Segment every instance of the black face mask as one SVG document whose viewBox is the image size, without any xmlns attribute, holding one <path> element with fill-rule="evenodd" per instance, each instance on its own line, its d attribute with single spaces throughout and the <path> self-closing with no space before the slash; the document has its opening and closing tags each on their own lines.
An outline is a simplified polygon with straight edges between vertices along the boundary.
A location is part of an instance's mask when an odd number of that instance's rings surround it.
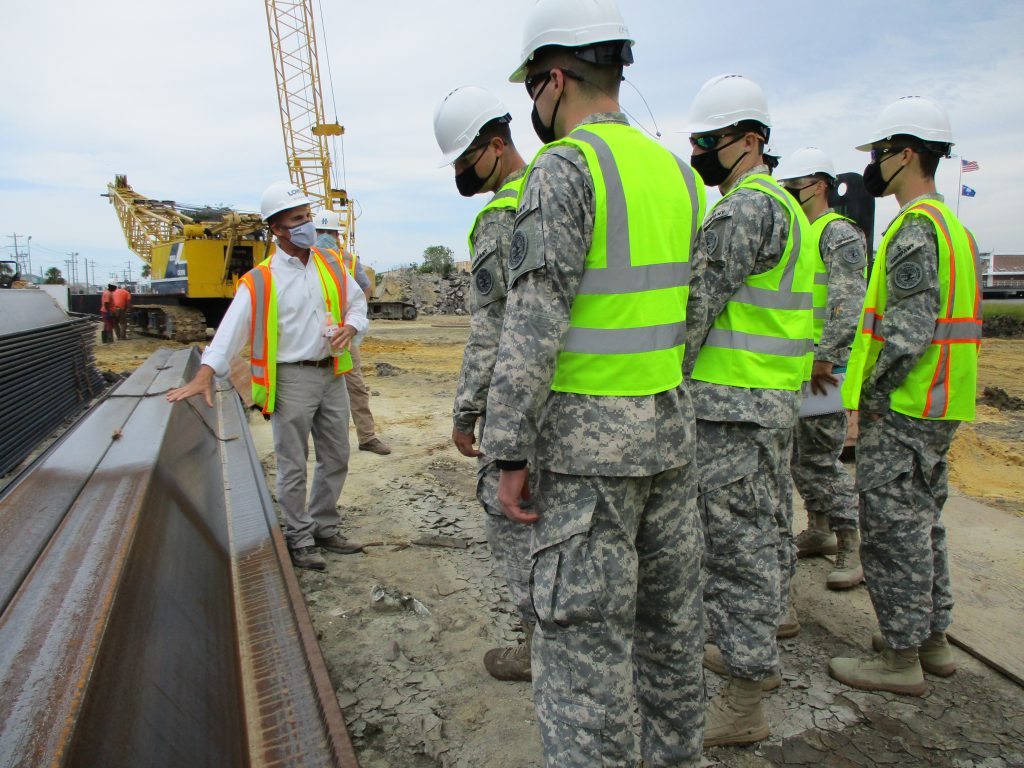
<svg viewBox="0 0 1024 768">
<path fill-rule="evenodd" d="M 742 134 L 730 142 L 698 155 L 691 155 L 691 165 L 700 175 L 706 186 L 716 187 L 724 183 L 738 163 L 748 154 L 747 150 L 729 167 L 724 167 L 719 158 L 719 152 L 743 138 Z"/>
<path fill-rule="evenodd" d="M 813 187 L 816 182 L 815 182 L 803 187 L 796 188 L 790 187 L 786 187 L 786 191 L 792 196 L 801 207 L 806 201 L 801 198 L 800 193 L 804 190 Z"/>
<path fill-rule="evenodd" d="M 488 179 L 493 175 L 498 163 L 497 155 L 491 170 L 484 178 L 480 178 L 476 173 L 475 169 L 477 164 L 486 152 L 484 151 L 474 164 L 470 166 L 460 173 L 456 174 L 455 179 L 456 185 L 459 192 L 462 196 L 470 197 L 478 193 L 483 187 Z"/>
<path fill-rule="evenodd" d="M 554 128 L 556 116 L 564 90 L 556 102 L 552 115 L 550 125 L 544 125 L 539 116 L 537 105 L 537 101 L 550 81 L 550 77 L 542 86 L 534 98 L 534 103 L 531 115 L 532 124 L 539 139 L 545 144 L 555 141 L 556 137 Z"/>
<path fill-rule="evenodd" d="M 876 198 L 880 198 L 884 196 L 889 185 L 899 174 L 907 166 L 901 166 L 889 179 L 885 179 L 882 174 L 881 167 L 881 162 L 873 162 L 867 165 L 863 173 L 863 179 L 865 187 L 868 193 Z"/>
</svg>

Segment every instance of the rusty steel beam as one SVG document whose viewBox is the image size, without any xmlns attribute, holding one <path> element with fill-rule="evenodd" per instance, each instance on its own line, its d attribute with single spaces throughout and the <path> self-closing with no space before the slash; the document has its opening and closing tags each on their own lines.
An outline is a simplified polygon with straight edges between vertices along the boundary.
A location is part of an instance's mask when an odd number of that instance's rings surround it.
<svg viewBox="0 0 1024 768">
<path fill-rule="evenodd" d="M 199 362 L 196 351 L 160 351 L 97 407 L 0 501 L 0 765 L 107 766 L 357 766 L 356 761 L 280 531 L 240 400 L 228 386 L 218 391 L 213 410 L 198 402 L 167 403 L 163 393 L 189 379 Z"/>
</svg>

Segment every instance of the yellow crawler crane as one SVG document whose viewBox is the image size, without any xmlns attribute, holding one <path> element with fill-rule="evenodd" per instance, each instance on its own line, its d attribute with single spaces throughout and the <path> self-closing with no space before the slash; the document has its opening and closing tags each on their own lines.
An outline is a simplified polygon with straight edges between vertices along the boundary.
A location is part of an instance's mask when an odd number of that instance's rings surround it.
<svg viewBox="0 0 1024 768">
<path fill-rule="evenodd" d="M 195 220 L 172 202 L 147 198 L 132 190 L 123 174 L 108 186 L 107 196 L 118 216 L 129 248 L 150 267 L 153 295 L 133 297 L 133 318 L 144 333 L 185 342 L 206 339 L 206 328 L 217 326 L 235 293 L 238 280 L 257 263 L 270 254 L 270 244 L 265 238 L 265 226 L 258 214 L 206 210 L 209 220 Z"/>
</svg>

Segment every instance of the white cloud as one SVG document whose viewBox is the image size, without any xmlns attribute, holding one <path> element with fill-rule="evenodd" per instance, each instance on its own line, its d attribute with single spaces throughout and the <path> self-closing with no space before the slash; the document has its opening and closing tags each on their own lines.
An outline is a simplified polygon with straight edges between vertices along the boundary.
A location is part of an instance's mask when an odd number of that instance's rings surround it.
<svg viewBox="0 0 1024 768">
<path fill-rule="evenodd" d="M 286 175 L 264 6 L 244 0 L 180 0 L 172 5 L 108 0 L 101 18 L 89 4 L 59 0 L 5 8 L 5 40 L 0 52 L 0 70 L 7 73 L 0 110 L 0 233 L 21 232 L 58 252 L 77 251 L 120 270 L 129 256 L 112 210 L 100 195 L 116 173 L 124 173 L 142 194 L 190 203 L 225 203 L 255 211 L 263 186 Z M 939 2 L 905 20 L 899 8 L 879 0 L 842 6 L 802 0 L 775 4 L 743 0 L 698 14 L 682 4 L 639 0 L 619 0 L 636 40 L 636 64 L 626 72 L 650 104 L 667 146 L 684 156 L 689 150 L 681 129 L 690 101 L 706 78 L 724 71 L 741 71 L 763 84 L 776 118 L 775 141 L 786 150 L 813 143 L 829 149 L 843 169 L 862 169 L 865 157 L 851 149 L 885 101 L 913 89 L 942 100 L 951 113 L 959 148 L 983 169 L 963 179 L 979 193 L 960 208 L 984 248 L 1021 251 L 1024 246 L 1012 207 L 1024 164 L 1018 145 L 1024 60 L 1014 36 L 1024 25 L 1024 9 L 1013 4 Z M 379 267 L 416 260 L 426 245 L 444 243 L 465 254 L 465 232 L 483 200 L 459 198 L 449 168 L 439 169 L 431 125 L 434 106 L 455 85 L 474 83 L 493 89 L 513 111 L 513 133 L 527 158 L 539 146 L 529 122 L 530 103 L 522 87 L 505 81 L 519 59 L 521 22 L 532 0 L 400 2 L 394 3 L 324 3 L 320 53 L 326 97 L 331 100 L 326 65 L 329 52 L 338 120 L 345 125 L 346 187 L 363 208 L 356 231 L 364 258 Z M 641 100 L 627 85 L 622 104 L 645 125 L 652 125 Z M 946 163 L 938 182 L 949 195 L 955 191 L 955 164 Z M 878 218 L 894 214 L 890 200 L 882 202 Z"/>
</svg>

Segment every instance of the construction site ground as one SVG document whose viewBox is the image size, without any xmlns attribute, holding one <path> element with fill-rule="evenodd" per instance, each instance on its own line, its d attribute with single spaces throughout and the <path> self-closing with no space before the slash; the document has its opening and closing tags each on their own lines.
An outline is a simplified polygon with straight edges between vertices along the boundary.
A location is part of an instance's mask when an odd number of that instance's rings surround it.
<svg viewBox="0 0 1024 768">
<path fill-rule="evenodd" d="M 475 496 L 475 464 L 451 446 L 451 405 L 469 325 L 465 317 L 428 316 L 414 322 L 376 321 L 362 347 L 362 364 L 379 433 L 394 449 L 385 457 L 355 450 L 355 432 L 349 477 L 341 501 L 344 534 L 367 544 L 365 555 L 327 555 L 327 572 L 300 572 L 300 580 L 360 762 L 365 768 L 447 766 L 463 768 L 529 768 L 543 764 L 529 684 L 495 682 L 481 667 L 487 648 L 516 641 L 520 632 L 500 574 L 492 565 Z M 954 650 L 960 669 L 951 679 L 929 678 L 930 690 L 922 699 L 856 691 L 834 682 L 825 671 L 830 656 L 865 653 L 875 622 L 866 588 L 831 593 L 823 587 L 829 561 L 819 558 L 800 561 L 794 590 L 803 630 L 797 638 L 781 641 L 783 686 L 766 700 L 772 738 L 754 747 L 707 749 L 707 765 L 942 766 L 1024 766 L 1024 689 L 960 649 Z M 1024 410 L 1013 410 L 1024 396 L 1024 340 L 984 340 L 979 396 L 987 385 L 1004 391 L 979 407 L 978 421 L 960 428 L 951 455 L 951 498 L 946 511 L 958 603 L 955 625 L 969 641 L 1003 649 L 997 663 L 1018 664 L 1024 655 L 1021 620 L 1024 530 Z M 101 370 L 132 371 L 159 346 L 180 346 L 148 338 L 95 347 Z M 274 487 L 275 467 L 269 423 L 255 413 L 249 420 L 270 486 Z M 722 684 L 708 673 L 709 696 Z M 803 512 L 797 507 L 795 529 L 804 527 Z"/>
</svg>

